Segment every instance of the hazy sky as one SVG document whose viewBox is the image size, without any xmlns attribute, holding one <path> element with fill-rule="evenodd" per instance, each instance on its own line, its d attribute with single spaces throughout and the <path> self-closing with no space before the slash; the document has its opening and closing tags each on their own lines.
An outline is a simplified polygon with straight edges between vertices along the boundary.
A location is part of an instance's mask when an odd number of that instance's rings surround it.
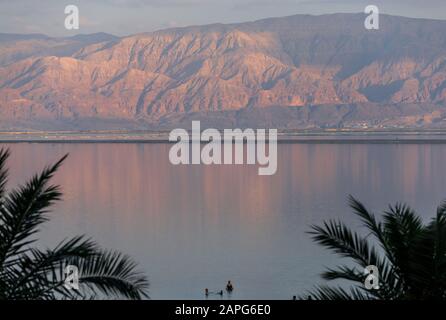
<svg viewBox="0 0 446 320">
<path fill-rule="evenodd" d="M 0 33 L 42 33 L 54 36 L 73 35 L 80 33 L 106 32 L 118 35 L 124 35 L 161 29 L 170 27 L 220 22 L 224 23 L 248 21 L 269 17 L 290 15 L 299 13 L 318 14 L 341 12 L 362 12 L 367 5 L 373 4 L 378 6 L 381 12 L 405 16 L 442 19 L 446 19 L 446 0 L 293 0 L 0 0 Z M 72 31 L 65 30 L 64 25 L 65 16 L 64 11 L 65 5 L 76 4 L 80 10 L 80 30 Z"/>
</svg>

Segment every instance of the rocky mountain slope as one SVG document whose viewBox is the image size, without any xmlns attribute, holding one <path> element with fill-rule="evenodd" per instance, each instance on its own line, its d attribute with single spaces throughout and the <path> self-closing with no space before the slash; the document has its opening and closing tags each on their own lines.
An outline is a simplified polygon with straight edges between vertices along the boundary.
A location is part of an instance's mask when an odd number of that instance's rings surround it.
<svg viewBox="0 0 446 320">
<path fill-rule="evenodd" d="M 19 37 L 0 35 L 0 129 L 35 128 L 57 129 L 70 128 L 151 128 L 177 126 L 191 119 L 201 119 L 215 126 L 242 125 L 260 126 L 267 125 L 290 128 L 339 127 L 443 127 L 446 116 L 446 21 L 414 19 L 382 15 L 380 30 L 368 31 L 363 26 L 365 14 L 335 14 L 319 16 L 300 15 L 231 25 L 211 25 L 164 30 L 117 39 L 107 35 L 94 35 L 84 38 L 53 39 L 42 36 Z"/>
</svg>

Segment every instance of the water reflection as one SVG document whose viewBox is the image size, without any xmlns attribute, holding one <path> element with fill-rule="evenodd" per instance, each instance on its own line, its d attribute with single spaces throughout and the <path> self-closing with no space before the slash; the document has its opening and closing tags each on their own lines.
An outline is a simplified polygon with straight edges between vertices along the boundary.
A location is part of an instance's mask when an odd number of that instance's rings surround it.
<svg viewBox="0 0 446 320">
<path fill-rule="evenodd" d="M 341 218 L 357 225 L 346 205 L 347 194 L 354 194 L 375 210 L 383 209 L 389 202 L 406 201 L 428 217 L 433 216 L 435 207 L 446 195 L 446 146 L 441 145 L 317 144 L 283 144 L 278 146 L 278 173 L 273 176 L 259 176 L 256 166 L 237 165 L 207 166 L 172 166 L 168 160 L 169 145 L 155 144 L 11 144 L 11 185 L 23 181 L 37 170 L 67 153 L 71 155 L 55 179 L 62 185 L 65 193 L 64 202 L 58 205 L 51 223 L 42 231 L 42 241 L 47 245 L 76 234 L 89 234 L 104 246 L 121 250 L 135 257 L 150 277 L 152 298 L 204 298 L 204 288 L 215 290 L 223 289 L 228 280 L 232 280 L 236 288 L 232 298 L 288 298 L 315 283 L 323 266 L 336 264 L 338 260 L 311 243 L 307 236 L 308 225 L 332 217 Z"/>
</svg>

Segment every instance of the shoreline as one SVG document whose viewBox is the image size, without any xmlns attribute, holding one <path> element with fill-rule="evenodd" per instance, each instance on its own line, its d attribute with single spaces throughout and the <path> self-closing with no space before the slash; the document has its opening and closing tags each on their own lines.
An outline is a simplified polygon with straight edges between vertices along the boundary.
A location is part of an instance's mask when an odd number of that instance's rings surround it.
<svg viewBox="0 0 446 320">
<path fill-rule="evenodd" d="M 355 138 L 347 139 L 324 139 L 278 139 L 276 144 L 446 144 L 446 139 L 353 139 Z M 178 142 L 161 139 L 157 140 L 153 139 L 78 139 L 20 139 L 6 140 L 0 139 L 0 144 L 18 144 L 22 143 L 35 144 L 127 144 L 174 144 Z M 202 144 L 207 144 L 208 142 L 199 141 Z M 244 141 L 244 145 L 248 142 Z"/>
<path fill-rule="evenodd" d="M 393 130 L 371 131 L 338 130 L 304 131 L 283 130 L 278 132 L 277 141 L 278 144 L 446 144 L 446 131 L 440 130 L 403 131 Z M 169 141 L 169 132 L 163 131 L 159 132 L 119 131 L 85 131 L 83 132 L 0 132 L 0 144 L 29 143 L 112 143 L 164 144 L 174 144 L 178 141 Z M 199 141 L 203 144 L 207 144 L 208 142 Z"/>
</svg>

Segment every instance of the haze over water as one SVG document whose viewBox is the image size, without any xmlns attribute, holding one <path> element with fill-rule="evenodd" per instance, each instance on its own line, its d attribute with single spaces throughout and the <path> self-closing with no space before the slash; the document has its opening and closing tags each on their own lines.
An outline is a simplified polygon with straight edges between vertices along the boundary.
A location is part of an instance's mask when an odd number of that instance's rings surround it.
<svg viewBox="0 0 446 320">
<path fill-rule="evenodd" d="M 102 246 L 120 250 L 132 256 L 149 276 L 151 283 L 151 298 L 156 299 L 204 299 L 204 289 L 217 290 L 223 289 L 228 279 L 233 281 L 235 288 L 232 299 L 288 299 L 321 282 L 318 276 L 325 266 L 336 266 L 341 260 L 313 244 L 306 233 L 310 225 L 331 218 L 338 218 L 357 228 L 358 223 L 347 206 L 347 195 L 353 194 L 376 212 L 397 201 L 407 202 L 427 218 L 434 217 L 436 207 L 446 196 L 446 144 L 278 144 L 278 170 L 275 176 L 258 176 L 256 166 L 239 165 L 205 166 L 172 166 L 168 160 L 169 144 L 36 144 L 23 143 L 8 145 L 13 153 L 10 159 L 10 186 L 14 186 L 66 153 L 71 155 L 54 180 L 63 186 L 65 200 L 56 206 L 51 219 L 39 236 L 45 245 L 52 245 L 69 236 L 85 234 L 97 240 Z"/>
</svg>

